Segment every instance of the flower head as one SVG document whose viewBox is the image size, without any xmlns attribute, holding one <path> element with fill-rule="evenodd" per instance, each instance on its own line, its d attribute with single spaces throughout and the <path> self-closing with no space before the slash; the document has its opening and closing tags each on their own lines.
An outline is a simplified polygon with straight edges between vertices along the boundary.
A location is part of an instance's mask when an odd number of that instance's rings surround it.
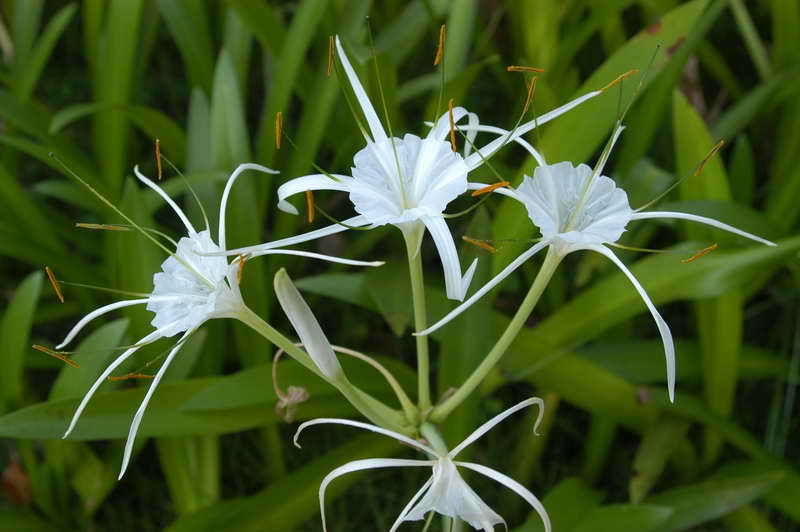
<svg viewBox="0 0 800 532">
<path fill-rule="evenodd" d="M 169 257 L 161 264 L 161 271 L 154 274 L 152 292 L 139 298 L 115 302 L 96 309 L 82 318 L 68 333 L 58 349 L 68 345 L 86 325 L 96 318 L 121 308 L 144 304 L 154 315 L 152 322 L 154 329 L 115 359 L 102 373 L 85 395 L 75 413 L 64 436 L 68 437 L 75 427 L 84 409 L 101 384 L 121 365 L 142 347 L 158 340 L 184 333 L 168 353 L 164 362 L 153 379 L 138 410 L 134 416 L 126 443 L 120 477 L 124 474 L 130 459 L 136 434 L 145 410 L 154 392 L 174 358 L 192 334 L 208 320 L 218 318 L 237 318 L 246 307 L 239 288 L 239 277 L 244 258 L 240 256 L 230 262 L 225 256 L 211 256 L 207 254 L 226 251 L 225 214 L 231 188 L 244 170 L 255 170 L 267 173 L 278 172 L 256 164 L 242 164 L 229 176 L 220 204 L 218 243 L 213 241 L 208 227 L 198 232 L 181 208 L 155 183 L 134 169 L 139 180 L 158 194 L 173 210 L 185 227 L 187 234 L 178 241 L 173 252 L 159 242 L 159 246 L 168 251 Z M 383 263 L 354 261 L 319 254 L 289 250 L 273 249 L 259 254 L 289 254 L 321 259 L 352 265 L 376 266 Z"/>
<path fill-rule="evenodd" d="M 525 176 L 522 184 L 516 189 L 501 188 L 493 191 L 513 198 L 523 204 L 532 223 L 540 229 L 542 239 L 518 257 L 502 271 L 463 303 L 432 326 L 418 334 L 429 334 L 453 319 L 499 283 L 528 259 L 546 247 L 552 247 L 559 258 L 573 251 L 590 250 L 606 256 L 625 274 L 640 295 L 655 321 L 663 342 L 667 367 L 667 380 L 670 399 L 674 401 L 675 371 L 674 344 L 669 326 L 656 309 L 646 292 L 632 273 L 606 245 L 613 244 L 621 237 L 630 221 L 652 218 L 668 218 L 689 220 L 712 226 L 770 246 L 775 243 L 710 218 L 679 212 L 655 211 L 635 212 L 629 205 L 627 195 L 612 179 L 601 174 L 612 148 L 624 128 L 619 125 L 594 170 L 583 164 L 576 166 L 569 162 L 547 164 L 541 154 L 527 144 L 523 144 L 539 163 L 532 177 Z M 487 185 L 470 182 L 470 188 L 478 189 Z"/>
<path fill-rule="evenodd" d="M 297 215 L 297 209 L 285 199 L 305 191 L 332 190 L 347 192 L 357 215 L 340 223 L 292 237 L 254 246 L 232 250 L 228 253 L 258 253 L 263 250 L 296 244 L 340 232 L 352 227 L 374 227 L 391 223 L 401 229 L 409 242 L 409 249 L 418 249 L 425 230 L 430 231 L 443 266 L 447 298 L 463 300 L 476 266 L 475 260 L 463 275 L 452 236 L 443 216 L 448 204 L 469 189 L 467 174 L 482 165 L 496 151 L 515 138 L 560 115 L 602 92 L 593 91 L 516 129 L 505 137 L 496 139 L 473 153 L 472 142 L 479 129 L 477 115 L 457 106 L 439 117 L 425 138 L 408 133 L 400 139 L 387 133 L 337 37 L 335 43 L 339 59 L 365 118 L 368 131 L 363 130 L 366 146 L 356 153 L 350 175 L 332 174 L 315 174 L 294 178 L 278 188 L 279 209 Z M 453 151 L 452 145 L 445 140 L 453 127 L 466 118 L 468 125 L 465 129 L 468 141 L 462 154 Z"/>
<path fill-rule="evenodd" d="M 432 467 L 431 476 L 405 506 L 389 531 L 393 532 L 405 521 L 423 520 L 431 510 L 446 516 L 462 519 L 475 529 L 491 532 L 497 524 L 505 524 L 504 519 L 491 509 L 464 480 L 458 471 L 459 467 L 471 470 L 492 479 L 515 492 L 528 502 L 542 518 L 547 532 L 551 530 L 548 514 L 539 500 L 524 486 L 500 472 L 476 463 L 457 461 L 456 457 L 460 452 L 513 413 L 535 404 L 539 406 L 539 416 L 534 427 L 535 432 L 542 418 L 543 401 L 538 398 L 530 398 L 502 412 L 481 426 L 457 446 L 448 452 L 439 445 L 429 445 L 389 430 L 365 423 L 345 419 L 325 418 L 308 421 L 300 425 L 294 437 L 295 446 L 302 431 L 312 425 L 329 423 L 353 426 L 391 437 L 428 455 L 428 460 L 391 459 L 385 458 L 357 460 L 336 468 L 323 479 L 319 491 L 323 530 L 327 530 L 324 507 L 324 497 L 327 486 L 336 478 L 344 474 L 361 470 L 396 467 Z"/>
</svg>

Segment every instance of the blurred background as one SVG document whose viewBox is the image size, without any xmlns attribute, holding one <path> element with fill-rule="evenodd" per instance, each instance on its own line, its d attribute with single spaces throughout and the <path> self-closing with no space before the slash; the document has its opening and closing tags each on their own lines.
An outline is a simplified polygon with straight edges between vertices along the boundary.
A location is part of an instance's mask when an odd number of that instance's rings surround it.
<svg viewBox="0 0 800 532">
<path fill-rule="evenodd" d="M 124 437 L 148 381 L 105 382 L 68 442 L 59 439 L 79 399 L 116 352 L 150 331 L 151 314 L 139 307 L 98 321 L 80 336 L 72 367 L 31 348 L 31 343 L 54 346 L 80 317 L 117 296 L 67 285 L 60 303 L 42 271 L 48 265 L 61 280 L 147 293 L 164 254 L 136 233 L 75 228 L 76 223 L 119 223 L 121 219 L 68 176 L 50 152 L 138 222 L 178 237 L 183 229 L 159 198 L 132 178 L 134 164 L 155 177 L 154 139 L 187 180 L 165 164 L 163 186 L 199 224 L 203 215 L 186 187 L 189 182 L 214 223 L 223 182 L 240 162 L 256 162 L 282 171 L 279 176 L 246 175 L 238 182 L 227 213 L 230 246 L 256 243 L 323 226 L 275 209 L 276 185 L 320 167 L 348 174 L 353 154 L 364 145 L 335 75 L 327 75 L 329 35 L 340 34 L 374 101 L 378 99 L 374 54 L 394 131 L 424 134 L 440 95 L 479 114 L 482 122 L 511 129 L 524 108 L 527 74 L 505 71 L 509 64 L 545 68 L 538 80 L 532 113 L 543 113 L 636 68 L 640 73 L 528 137 L 550 161 L 594 162 L 620 110 L 633 100 L 626 129 L 605 171 L 627 190 L 633 207 L 644 205 L 694 168 L 721 138 L 727 144 L 698 177 L 687 178 L 660 203 L 666 209 L 705 214 L 781 243 L 777 248 L 760 247 L 730 235 L 686 224 L 633 222 L 621 243 L 665 252 L 619 251 L 670 323 L 678 346 L 678 393 L 674 406 L 667 401 L 662 347 L 645 305 L 621 274 L 597 254 L 573 254 L 563 263 L 525 329 L 479 392 L 450 417 L 443 430 L 450 445 L 511 403 L 534 394 L 547 400 L 543 437 L 531 435 L 534 412 L 502 424 L 470 451 L 470 458 L 514 477 L 544 499 L 556 531 L 788 531 L 800 529 L 796 387 L 800 368 L 798 321 L 800 182 L 800 3 L 795 0 L 611 0 L 398 0 L 208 1 L 198 0 L 4 0 L 0 6 L 0 365 L 0 530 L 52 531 L 61 530 L 320 530 L 317 489 L 325 473 L 351 459 L 412 455 L 392 440 L 332 427 L 309 430 L 302 451 L 289 444 L 298 419 L 356 415 L 330 388 L 289 359 L 279 364 L 279 384 L 305 387 L 310 395 L 288 424 L 276 410 L 270 370 L 274 348 L 236 322 L 211 321 L 188 344 L 149 404 L 131 468 L 116 482 Z M 404 246 L 398 230 L 382 228 L 366 232 L 350 231 L 303 247 L 365 260 L 386 259 L 387 266 L 367 271 L 306 261 L 264 258 L 248 262 L 243 282 L 246 302 L 287 335 L 294 334 L 273 302 L 271 278 L 278 267 L 287 267 L 333 342 L 375 355 L 412 393 L 415 380 Z M 498 337 L 538 270 L 535 260 L 434 337 L 436 396 L 463 381 Z M 384 470 L 342 477 L 328 488 L 328 530 L 385 530 L 425 479 L 426 472 Z M 462 262 L 479 256 L 477 287 L 526 248 L 535 231 L 521 206 L 494 198 L 451 224 L 454 235 L 493 240 L 495 254 L 464 244 Z M 517 531 L 543 530 L 522 500 L 470 475 L 469 483 Z M 449 309 L 432 243 L 424 242 L 431 319 Z M 517 184 L 535 163 L 515 146 L 492 159 L 500 174 Z M 342 360 L 353 381 L 392 405 L 391 391 L 358 361 Z M 144 348 L 121 372 L 155 373 L 168 342 Z M 318 193 L 315 201 L 340 220 L 352 214 L 345 194 Z M 440 24 L 447 24 L 444 72 L 433 66 Z M 279 110 L 294 145 L 275 146 L 274 117 Z M 692 262 L 682 262 L 713 243 L 719 248 Z M 463 197 L 448 210 L 456 213 L 474 202 Z M 406 524 L 401 530 L 423 530 L 422 522 Z M 472 177 L 492 179 L 485 168 Z"/>
</svg>

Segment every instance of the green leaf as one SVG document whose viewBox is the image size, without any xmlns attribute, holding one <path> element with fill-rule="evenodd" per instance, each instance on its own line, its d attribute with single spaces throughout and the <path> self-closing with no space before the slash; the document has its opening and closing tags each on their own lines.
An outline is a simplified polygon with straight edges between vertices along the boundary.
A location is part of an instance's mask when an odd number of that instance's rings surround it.
<svg viewBox="0 0 800 532">
<path fill-rule="evenodd" d="M 0 374 L 0 381 L 2 385 L 0 393 L 0 412 L 6 412 L 9 408 L 19 405 L 22 399 L 24 383 L 24 360 L 31 352 L 29 341 L 33 318 L 40 295 L 43 276 L 41 272 L 33 272 L 26 277 L 19 286 L 13 298 L 7 306 L 0 324 L 0 338 L 3 338 L 3 370 Z M 37 355 L 46 356 L 38 352 Z"/>
<path fill-rule="evenodd" d="M 685 421 L 666 416 L 659 418 L 654 425 L 647 429 L 635 456 L 633 465 L 634 475 L 629 482 L 629 496 L 633 504 L 639 504 L 653 487 L 663 471 L 665 464 L 685 436 L 690 424 Z"/>
<path fill-rule="evenodd" d="M 157 5 L 177 45 L 186 68 L 191 86 L 199 87 L 205 91 L 210 91 L 213 76 L 214 64 L 213 46 L 208 18 L 206 11 L 207 7 L 201 3 L 182 0 L 158 0 Z"/>
<path fill-rule="evenodd" d="M 631 505 L 620 504 L 596 508 L 571 531 L 576 532 L 654 532 L 661 529 L 662 525 L 668 521 L 673 512 L 670 508 L 651 504 Z"/>
<path fill-rule="evenodd" d="M 571 532 L 586 516 L 591 514 L 598 506 L 602 499 L 602 493 L 593 489 L 585 484 L 582 480 L 572 477 L 566 477 L 541 500 L 548 512 L 553 530 L 561 532 Z M 532 512 L 530 516 L 522 526 L 512 532 L 544 532 L 544 526 L 538 513 Z"/>
<path fill-rule="evenodd" d="M 365 282 L 366 288 L 375 306 L 397 336 L 403 336 L 411 320 L 412 306 L 411 293 L 407 290 L 408 280 L 408 271 L 400 261 L 392 261 L 381 267 L 368 269 L 365 275 Z"/>
<path fill-rule="evenodd" d="M 30 512 L 23 510 L 18 510 L 4 509 L 0 511 L 0 529 L 17 532 L 55 532 L 60 530 L 41 520 Z"/>
</svg>

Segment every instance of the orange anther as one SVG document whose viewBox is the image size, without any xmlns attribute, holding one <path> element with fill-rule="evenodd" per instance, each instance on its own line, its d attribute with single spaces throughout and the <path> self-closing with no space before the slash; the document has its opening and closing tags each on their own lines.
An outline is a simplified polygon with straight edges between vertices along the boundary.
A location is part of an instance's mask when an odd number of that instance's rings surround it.
<svg viewBox="0 0 800 532">
<path fill-rule="evenodd" d="M 437 50 L 434 61 L 434 66 L 437 66 L 441 61 L 443 57 L 444 52 L 444 48 L 446 36 L 446 29 L 445 24 L 440 25 L 438 44 Z"/>
<path fill-rule="evenodd" d="M 315 211 L 314 200 L 313 192 L 310 190 L 305 191 L 307 211 L 307 220 L 309 224 L 313 223 L 315 215 Z"/>
<path fill-rule="evenodd" d="M 120 376 L 110 376 L 106 379 L 112 382 L 115 382 L 133 379 L 150 379 L 154 378 L 154 375 L 138 373 L 130 373 Z"/>
<path fill-rule="evenodd" d="M 455 131 L 455 125 L 453 113 L 453 99 L 451 98 L 448 102 L 448 111 L 450 127 L 450 139 L 452 151 L 456 153 L 457 149 Z"/>
<path fill-rule="evenodd" d="M 530 72 L 541 73 L 545 71 L 544 69 L 540 68 L 533 67 L 527 66 L 512 65 L 507 67 L 507 72 Z"/>
<path fill-rule="evenodd" d="M 243 275 L 244 267 L 246 259 L 246 255 L 241 254 L 237 256 L 239 261 L 237 273 L 237 285 L 241 284 L 242 278 L 243 280 Z"/>
<path fill-rule="evenodd" d="M 628 77 L 634 74 L 638 73 L 638 69 L 633 69 L 619 76 L 614 80 L 599 90 L 602 92 L 610 88 L 619 83 Z"/>
<path fill-rule="evenodd" d="M 713 251 L 719 247 L 716 243 L 694 254 L 694 255 L 686 259 L 682 259 L 681 263 L 689 263 L 694 261 Z"/>
<path fill-rule="evenodd" d="M 334 50 L 335 42 L 333 36 L 329 36 L 329 43 L 327 61 L 327 66 L 326 75 L 330 76 L 333 70 L 334 62 Z"/>
<path fill-rule="evenodd" d="M 155 139 L 155 155 L 157 166 L 157 173 L 159 182 L 162 178 L 162 166 L 160 146 L 160 139 Z"/>
<path fill-rule="evenodd" d="M 462 240 L 468 243 L 478 247 L 490 253 L 494 253 L 498 250 L 486 242 L 481 240 L 474 239 L 465 235 L 462 236 Z"/>
<path fill-rule="evenodd" d="M 276 114 L 275 123 L 275 137 L 276 149 L 280 150 L 281 146 L 282 134 L 282 112 L 279 110 Z"/>
<path fill-rule="evenodd" d="M 87 229 L 98 230 L 121 231 L 132 231 L 133 229 L 126 227 L 119 226 L 115 225 L 104 224 L 86 223 L 76 223 L 75 227 Z"/>
<path fill-rule="evenodd" d="M 712 157 L 724 146 L 725 142 L 724 140 L 720 140 L 709 152 L 702 161 L 693 175 L 695 177 L 699 175 L 702 171 L 707 163 L 710 159 Z"/>
<path fill-rule="evenodd" d="M 49 266 L 45 266 L 45 271 L 47 275 L 51 285 L 53 289 L 61 303 L 65 301 L 59 284 L 52 270 Z"/>
<path fill-rule="evenodd" d="M 474 191 L 471 194 L 472 197 L 476 197 L 484 194 L 489 193 L 499 188 L 507 186 L 511 183 L 507 181 L 501 181 L 496 183 L 495 183 Z"/>
<path fill-rule="evenodd" d="M 65 352 L 59 352 L 37 344 L 33 344 L 32 348 L 58 359 L 67 364 L 75 368 L 81 367 L 75 362 L 69 358 Z"/>
</svg>

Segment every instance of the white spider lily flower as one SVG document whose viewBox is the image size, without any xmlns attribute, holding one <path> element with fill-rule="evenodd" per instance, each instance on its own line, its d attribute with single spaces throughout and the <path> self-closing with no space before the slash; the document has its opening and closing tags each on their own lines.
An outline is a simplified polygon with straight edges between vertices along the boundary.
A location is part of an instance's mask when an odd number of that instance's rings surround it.
<svg viewBox="0 0 800 532">
<path fill-rule="evenodd" d="M 385 130 L 361 83 L 342 48 L 340 40 L 336 37 L 337 52 L 355 95 L 366 119 L 369 132 L 364 131 L 366 146 L 355 154 L 351 175 L 331 174 L 313 174 L 292 179 L 278 188 L 278 208 L 292 214 L 298 214 L 298 210 L 285 199 L 305 191 L 332 190 L 347 192 L 358 215 L 328 227 L 264 244 L 237 249 L 228 252 L 257 254 L 265 250 L 305 242 L 356 227 L 374 227 L 391 224 L 401 229 L 410 243 L 409 248 L 417 250 L 426 229 L 430 232 L 441 260 L 444 273 L 447 298 L 463 300 L 476 267 L 476 260 L 469 266 L 463 276 L 453 238 L 443 216 L 443 212 L 449 203 L 469 189 L 467 174 L 484 163 L 487 158 L 514 138 L 566 112 L 603 91 L 593 91 L 518 128 L 507 137 L 496 139 L 473 153 L 470 142 L 477 132 L 469 132 L 463 155 L 453 151 L 450 143 L 445 140 L 450 130 L 451 117 L 448 111 L 438 119 L 425 138 L 410 134 L 402 138 L 390 137 Z M 467 117 L 469 130 L 475 130 L 478 116 L 460 107 L 451 110 L 454 125 Z"/>
<path fill-rule="evenodd" d="M 326 423 L 353 426 L 391 437 L 428 455 L 429 459 L 423 460 L 379 458 L 356 460 L 343 465 L 330 472 L 321 482 L 319 494 L 323 530 L 327 531 L 324 504 L 324 498 L 327 487 L 334 479 L 348 473 L 363 470 L 398 467 L 432 467 L 432 475 L 405 506 L 389 531 L 395 532 L 404 521 L 423 520 L 429 512 L 434 511 L 440 514 L 465 521 L 477 530 L 492 532 L 497 524 L 506 525 L 504 519 L 491 509 L 462 478 L 458 471 L 458 467 L 469 469 L 494 480 L 518 494 L 530 504 L 543 520 L 546 532 L 551 532 L 550 521 L 546 510 L 537 497 L 521 484 L 506 475 L 480 464 L 455 460 L 459 453 L 507 417 L 522 409 L 535 404 L 539 406 L 539 415 L 534 426 L 535 433 L 542 419 L 544 403 L 541 398 L 531 398 L 521 402 L 490 419 L 449 452 L 437 445 L 428 445 L 398 433 L 369 424 L 345 419 L 321 418 L 301 423 L 294 437 L 295 445 L 299 447 L 298 440 L 300 433 L 309 426 Z"/>
<path fill-rule="evenodd" d="M 102 383 L 121 365 L 146 344 L 182 333 L 181 337 L 169 352 L 164 362 L 154 377 L 132 421 L 125 447 L 119 479 L 123 476 L 130 459 L 136 434 L 149 401 L 171 363 L 190 335 L 208 320 L 218 318 L 237 318 L 246 307 L 238 287 L 243 257 L 238 257 L 229 263 L 225 256 L 210 256 L 209 253 L 226 252 L 225 213 L 231 187 L 244 170 L 254 170 L 274 174 L 278 172 L 257 164 L 241 164 L 229 177 L 222 196 L 219 214 L 219 245 L 213 241 L 208 227 L 198 232 L 178 205 L 155 183 L 140 173 L 137 166 L 134 171 L 139 180 L 160 195 L 176 214 L 188 233 L 178 241 L 175 251 L 162 263 L 160 272 L 154 274 L 154 290 L 145 297 L 117 302 L 96 309 L 85 316 L 71 329 L 57 349 L 61 349 L 72 341 L 87 324 L 96 318 L 121 308 L 143 304 L 155 315 L 152 320 L 154 330 L 127 349 L 107 367 L 93 384 L 80 403 L 63 437 L 67 438 L 73 430 L 86 406 Z M 260 254 L 288 254 L 320 259 L 351 265 L 378 266 L 384 263 L 355 261 L 313 253 L 291 250 L 273 249 Z"/>
<path fill-rule="evenodd" d="M 630 221 L 655 218 L 681 219 L 702 223 L 771 246 L 775 243 L 710 218 L 686 213 L 661 211 L 637 212 L 630 207 L 627 195 L 612 179 L 602 174 L 606 160 L 624 126 L 619 126 L 615 131 L 610 144 L 594 170 L 582 163 L 575 167 L 569 161 L 548 165 L 538 153 L 531 151 L 541 163 L 534 171 L 533 177 L 525 176 L 521 185 L 515 190 L 511 188 L 499 188 L 494 191 L 519 201 L 526 207 L 530 221 L 540 229 L 542 239 L 520 255 L 496 276 L 464 302 L 429 328 L 416 334 L 425 335 L 438 329 L 460 314 L 498 284 L 526 261 L 544 248 L 552 247 L 560 257 L 577 250 L 591 250 L 606 256 L 625 274 L 639 294 L 656 322 L 664 347 L 667 369 L 667 380 L 670 400 L 674 402 L 675 372 L 674 344 L 669 326 L 657 310 L 644 289 L 632 273 L 606 245 L 615 243 L 622 235 Z M 487 185 L 470 183 L 470 187 L 478 189 Z"/>
</svg>

